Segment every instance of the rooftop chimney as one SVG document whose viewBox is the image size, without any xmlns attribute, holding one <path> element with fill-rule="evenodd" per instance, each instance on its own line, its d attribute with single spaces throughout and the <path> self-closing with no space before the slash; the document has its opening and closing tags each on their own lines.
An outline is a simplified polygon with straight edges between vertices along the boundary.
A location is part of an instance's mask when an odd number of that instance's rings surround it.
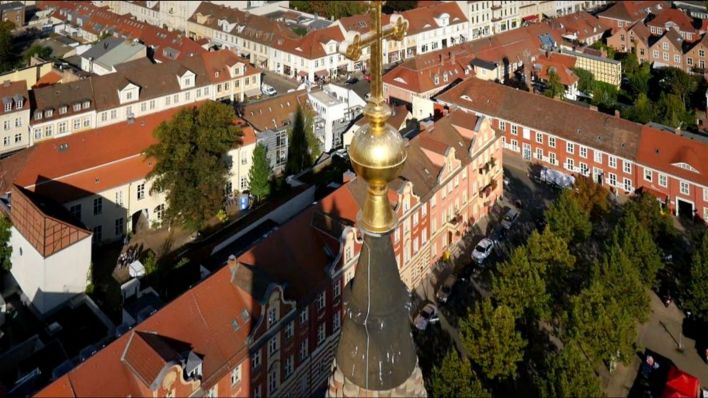
<svg viewBox="0 0 708 398">
<path fill-rule="evenodd" d="M 621 115 L 620 111 L 616 109 L 614 113 L 614 114 L 616 118 L 620 118 L 621 116 Z"/>
</svg>

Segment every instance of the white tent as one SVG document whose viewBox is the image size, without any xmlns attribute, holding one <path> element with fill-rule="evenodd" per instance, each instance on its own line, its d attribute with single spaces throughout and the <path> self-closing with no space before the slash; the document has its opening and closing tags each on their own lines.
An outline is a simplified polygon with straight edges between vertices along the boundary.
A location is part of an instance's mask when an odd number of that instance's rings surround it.
<svg viewBox="0 0 708 398">
<path fill-rule="evenodd" d="M 145 268 L 142 263 L 138 260 L 136 260 L 129 265 L 129 276 L 138 278 L 144 276 L 146 272 L 145 273 Z"/>
<path fill-rule="evenodd" d="M 540 173 L 540 180 L 549 183 L 554 184 L 562 188 L 566 188 L 572 186 L 575 181 L 574 177 L 560 172 L 555 170 L 544 168 Z"/>
</svg>

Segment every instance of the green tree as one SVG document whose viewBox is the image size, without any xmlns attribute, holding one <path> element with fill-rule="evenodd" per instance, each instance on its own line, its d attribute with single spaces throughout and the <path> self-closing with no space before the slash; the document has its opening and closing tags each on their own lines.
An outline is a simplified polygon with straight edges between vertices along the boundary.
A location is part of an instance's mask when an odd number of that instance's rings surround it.
<svg viewBox="0 0 708 398">
<path fill-rule="evenodd" d="M 655 118 L 654 109 L 654 104 L 648 97 L 645 93 L 639 93 L 635 101 L 633 106 L 626 111 L 625 117 L 630 120 L 643 124 L 651 121 Z"/>
<path fill-rule="evenodd" d="M 593 88 L 594 78 L 592 72 L 582 68 L 573 68 L 572 70 L 579 79 L 578 84 L 578 90 L 584 93 L 591 93 Z"/>
<path fill-rule="evenodd" d="M 298 105 L 293 126 L 289 133 L 288 157 L 285 171 L 289 174 L 297 174 L 313 165 L 313 160 L 310 146 L 308 142 L 308 128 L 311 132 L 312 126 L 312 119 L 307 117 L 305 111 Z"/>
<path fill-rule="evenodd" d="M 11 262 L 12 246 L 10 246 L 11 225 L 11 221 L 7 217 L 0 213 L 0 268 L 9 271 L 12 265 Z"/>
<path fill-rule="evenodd" d="M 545 211 L 545 215 L 549 228 L 557 235 L 568 242 L 573 243 L 586 240 L 590 235 L 592 229 L 592 225 L 589 218 L 589 213 L 581 207 L 572 190 L 566 188 L 560 195 L 558 199 Z"/>
<path fill-rule="evenodd" d="M 491 398 L 491 394 L 483 388 L 481 383 L 472 369 L 469 361 L 465 358 L 461 358 L 453 348 L 449 350 L 439 367 L 433 368 L 430 380 L 429 392 L 432 397 L 447 398 L 467 397 L 484 398 Z"/>
<path fill-rule="evenodd" d="M 641 225 L 648 229 L 654 241 L 661 241 L 674 235 L 675 231 L 672 221 L 668 214 L 664 213 L 659 202 L 655 196 L 649 193 L 643 192 L 634 197 L 623 205 L 623 210 L 625 214 L 630 213 L 636 218 Z"/>
<path fill-rule="evenodd" d="M 527 257 L 531 267 L 539 270 L 540 274 L 544 277 L 546 288 L 550 295 L 557 303 L 561 303 L 566 295 L 571 294 L 573 290 L 569 290 L 571 275 L 575 267 L 576 259 L 570 252 L 566 241 L 552 232 L 550 228 L 545 228 L 541 234 L 534 230 L 529 237 L 525 248 Z"/>
<path fill-rule="evenodd" d="M 640 65 L 639 64 L 638 58 L 634 49 L 622 59 L 621 63 L 622 67 L 622 71 L 628 76 L 635 74 L 638 70 Z"/>
<path fill-rule="evenodd" d="M 492 278 L 492 296 L 502 305 L 508 307 L 516 318 L 524 315 L 529 319 L 547 319 L 550 315 L 549 303 L 550 297 L 547 291 L 543 275 L 546 269 L 546 264 L 543 260 L 537 263 L 531 264 L 526 247 L 519 247 L 514 250 L 510 259 L 498 265 L 496 274 Z"/>
<path fill-rule="evenodd" d="M 544 398 L 561 397 L 576 397 L 599 398 L 605 396 L 602 390 L 599 377 L 595 374 L 595 370 L 575 342 L 569 341 L 560 352 L 553 353 L 545 357 L 544 370 L 542 374 L 534 380 L 539 392 L 539 396 Z"/>
<path fill-rule="evenodd" d="M 602 283 L 607 295 L 614 298 L 620 304 L 623 311 L 635 320 L 640 321 L 646 320 L 649 310 L 649 298 L 646 287 L 643 282 L 641 272 L 630 258 L 634 256 L 634 253 L 624 252 L 615 239 L 609 246 L 600 262 L 595 265 L 595 274 L 593 279 Z"/>
<path fill-rule="evenodd" d="M 698 81 L 689 74 L 678 68 L 673 67 L 663 68 L 662 71 L 663 79 L 662 86 L 665 92 L 668 92 L 679 97 L 685 108 L 689 108 L 690 104 L 689 100 L 691 95 L 698 87 Z"/>
<path fill-rule="evenodd" d="M 628 255 L 635 268 L 640 271 L 642 281 L 648 287 L 653 287 L 656 280 L 656 274 L 664 266 L 657 246 L 648 230 L 645 226 L 641 225 L 633 213 L 629 212 L 624 214 L 620 222 L 615 228 L 613 235 L 613 239 L 618 243 L 622 251 Z"/>
<path fill-rule="evenodd" d="M 24 53 L 23 57 L 25 62 L 29 62 L 32 57 L 36 56 L 44 60 L 49 60 L 53 51 L 50 47 L 39 45 L 34 45 Z"/>
<path fill-rule="evenodd" d="M 615 108 L 617 102 L 618 94 L 618 89 L 613 85 L 603 82 L 599 81 L 595 81 L 593 85 L 592 96 L 592 104 L 607 110 Z"/>
<path fill-rule="evenodd" d="M 545 96 L 553 98 L 563 98 L 565 92 L 565 88 L 563 84 L 562 84 L 558 75 L 554 70 L 550 70 L 548 79 L 544 93 Z"/>
<path fill-rule="evenodd" d="M 235 114 L 233 108 L 217 102 L 209 102 L 198 108 L 181 109 L 170 121 L 161 123 L 154 132 L 158 142 L 147 149 L 145 155 L 149 158 L 154 158 L 157 162 L 149 177 L 154 179 L 152 191 L 165 192 L 168 206 L 165 212 L 165 220 L 171 223 L 177 223 L 193 230 L 201 229 L 222 208 L 229 169 L 226 153 L 241 142 L 242 133 L 234 124 Z"/>
<path fill-rule="evenodd" d="M 14 23 L 7 21 L 2 21 L 0 24 L 0 73 L 11 70 L 15 67 L 16 61 L 15 53 L 13 47 L 12 31 L 15 27 Z"/>
<path fill-rule="evenodd" d="M 644 62 L 636 68 L 637 69 L 630 74 L 626 74 L 629 81 L 630 90 L 631 94 L 635 96 L 641 94 L 647 94 L 649 91 L 649 86 L 652 76 L 650 63 Z"/>
<path fill-rule="evenodd" d="M 523 359 L 526 342 L 515 328 L 515 321 L 513 312 L 509 307 L 502 305 L 494 308 L 488 298 L 481 303 L 477 303 L 465 319 L 461 320 L 459 329 L 466 349 L 472 361 L 480 366 L 485 376 L 489 379 L 494 379 L 511 377 L 516 375 L 517 363 Z"/>
<path fill-rule="evenodd" d="M 365 13 L 367 10 L 367 4 L 359 1 L 290 1 L 290 7 L 302 11 L 315 14 L 336 20 L 345 17 Z"/>
<path fill-rule="evenodd" d="M 581 175 L 576 177 L 573 193 L 576 200 L 581 209 L 596 219 L 602 218 L 609 210 L 608 191 L 601 185 L 594 182 L 592 178 Z"/>
<path fill-rule="evenodd" d="M 679 95 L 662 93 L 657 104 L 657 116 L 660 123 L 673 128 L 684 127 L 693 123 L 692 117 L 691 113 L 687 111 L 685 104 Z"/>
<path fill-rule="evenodd" d="M 690 278 L 688 282 L 687 297 L 687 306 L 693 313 L 704 321 L 708 321 L 708 233 L 704 232 L 700 247 L 696 248 L 692 260 L 690 271 Z"/>
<path fill-rule="evenodd" d="M 267 157 L 267 150 L 265 146 L 261 144 L 257 144 L 254 150 L 251 169 L 249 171 L 249 190 L 251 195 L 255 196 L 257 201 L 260 201 L 270 195 L 271 188 L 269 179 L 270 177 L 270 166 Z"/>
<path fill-rule="evenodd" d="M 626 361 L 632 358 L 637 335 L 636 330 L 636 320 L 624 309 L 620 299 L 609 294 L 601 281 L 595 281 L 578 295 L 571 299 L 571 310 L 569 314 L 569 335 L 565 339 L 573 339 L 578 342 L 579 346 L 588 356 L 592 366 L 599 365 L 602 361 L 619 360 Z"/>
</svg>

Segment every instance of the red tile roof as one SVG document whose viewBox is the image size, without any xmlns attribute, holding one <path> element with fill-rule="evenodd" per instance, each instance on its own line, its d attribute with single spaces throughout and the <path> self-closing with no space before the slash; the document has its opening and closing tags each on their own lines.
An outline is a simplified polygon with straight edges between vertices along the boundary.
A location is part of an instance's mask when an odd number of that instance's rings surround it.
<svg viewBox="0 0 708 398">
<path fill-rule="evenodd" d="M 599 35 L 608 30 L 608 26 L 594 16 L 584 11 L 580 11 L 578 12 L 555 18 L 550 22 L 551 26 L 558 28 L 565 33 L 577 35 L 577 39 L 583 41 L 594 36 Z"/>
<path fill-rule="evenodd" d="M 47 194 L 54 199 L 62 203 L 141 179 L 152 169 L 151 161 L 146 161 L 141 154 L 145 149 L 157 141 L 152 132 L 160 123 L 167 120 L 185 107 L 183 106 L 135 119 L 134 123 L 124 122 L 41 142 L 13 156 L 0 160 L 0 169 L 14 170 L 14 174 L 6 174 L 1 176 L 4 182 L 1 186 L 8 187 L 14 183 L 31 190 Z M 188 107 L 200 106 L 201 102 L 185 106 Z"/>
<path fill-rule="evenodd" d="M 646 1 L 628 0 L 626 1 L 618 1 L 604 11 L 598 14 L 598 17 L 620 20 L 630 22 L 630 23 L 644 19 L 650 12 L 662 9 L 670 8 L 670 3 L 667 1 Z"/>
<path fill-rule="evenodd" d="M 693 25 L 693 18 L 692 18 L 679 9 L 667 8 L 661 10 L 656 13 L 654 18 L 646 24 L 646 25 L 665 29 L 673 24 L 678 27 L 680 31 L 695 33 L 696 29 Z"/>
<path fill-rule="evenodd" d="M 60 82 L 64 76 L 54 71 L 50 71 L 39 79 L 32 88 L 34 89 L 37 88 L 55 84 Z"/>
<path fill-rule="evenodd" d="M 384 83 L 402 88 L 420 94 L 443 88 L 458 79 L 464 78 L 466 69 L 473 57 L 470 51 L 464 46 L 455 46 L 448 48 L 417 56 L 408 60 L 397 66 L 383 76 Z"/>
<path fill-rule="evenodd" d="M 645 126 L 642 130 L 637 155 L 637 162 L 657 170 L 675 175 L 686 180 L 694 181 L 704 186 L 708 186 L 708 145 L 704 142 Z M 689 165 L 698 172 L 695 172 L 679 167 L 681 163 Z"/>
<path fill-rule="evenodd" d="M 552 71 L 556 73 L 560 79 L 561 83 L 568 86 L 573 84 L 579 80 L 577 76 L 571 70 L 575 65 L 576 61 L 575 57 L 556 53 L 552 53 L 547 56 L 542 56 L 537 59 L 534 66 L 538 77 L 543 80 L 548 80 Z"/>
<path fill-rule="evenodd" d="M 552 134 L 630 160 L 635 160 L 642 125 L 590 109 L 512 88 L 504 85 L 472 77 L 438 96 L 438 100 L 493 117 L 517 123 L 535 130 Z M 572 115 L 572 117 L 558 117 L 558 115 Z"/>
<path fill-rule="evenodd" d="M 268 130 L 281 128 L 287 125 L 291 122 L 291 117 L 296 111 L 298 106 L 308 106 L 308 99 L 306 90 L 301 90 L 280 95 L 260 101 L 246 104 L 241 111 L 241 118 L 245 120 L 259 132 Z"/>
<path fill-rule="evenodd" d="M 432 2 L 425 3 L 419 7 L 404 11 L 400 14 L 408 21 L 409 25 L 407 35 L 413 35 L 442 27 L 435 20 L 445 14 L 449 15 L 449 26 L 453 26 L 468 21 L 460 7 L 456 2 Z"/>
<path fill-rule="evenodd" d="M 67 21 L 69 15 L 73 16 L 71 23 L 76 24 L 77 17 L 83 17 L 81 28 L 98 36 L 107 31 L 120 36 L 133 39 L 138 39 L 154 49 L 154 57 L 159 60 L 164 61 L 172 59 L 180 59 L 207 51 L 201 45 L 186 37 L 183 33 L 176 31 L 170 31 L 131 19 L 130 14 L 120 15 L 112 12 L 104 7 L 99 7 L 89 2 L 61 1 L 38 1 L 37 6 L 41 9 L 53 9 L 52 17 Z"/>
</svg>

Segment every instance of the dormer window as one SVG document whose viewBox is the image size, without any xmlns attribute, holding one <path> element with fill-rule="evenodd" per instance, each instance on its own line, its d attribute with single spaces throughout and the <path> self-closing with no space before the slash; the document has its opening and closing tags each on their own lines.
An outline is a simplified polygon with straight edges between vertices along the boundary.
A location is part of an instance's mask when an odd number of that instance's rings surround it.
<svg viewBox="0 0 708 398">
<path fill-rule="evenodd" d="M 49 109 L 45 111 L 45 117 L 47 118 L 52 117 L 53 114 L 53 110 L 51 109 Z"/>
<path fill-rule="evenodd" d="M 17 95 L 16 97 L 15 95 L 15 102 L 16 110 L 19 110 L 23 108 L 24 100 L 25 99 L 21 96 Z"/>
<path fill-rule="evenodd" d="M 90 106 L 90 101 L 84 101 L 83 104 L 83 109 L 88 109 Z"/>
<path fill-rule="evenodd" d="M 80 111 L 81 109 L 81 104 L 79 103 L 77 103 L 73 105 L 73 110 L 76 111 Z"/>
<path fill-rule="evenodd" d="M 191 78 L 186 78 L 185 81 L 185 85 L 187 86 L 191 86 L 192 82 L 191 83 Z"/>
<path fill-rule="evenodd" d="M 277 308 L 274 306 L 268 309 L 267 318 L 267 327 L 270 328 L 277 320 Z"/>
<path fill-rule="evenodd" d="M 132 92 L 130 91 L 129 90 L 126 94 L 126 98 L 127 100 L 131 100 L 132 98 Z"/>
<path fill-rule="evenodd" d="M 214 76 L 218 78 L 220 74 L 219 71 L 215 71 L 214 74 Z"/>
<path fill-rule="evenodd" d="M 434 77 L 434 84 L 437 85 L 439 84 L 439 75 L 436 74 Z"/>
<path fill-rule="evenodd" d="M 66 106 L 61 106 L 59 109 L 59 114 L 65 114 L 67 111 L 68 107 Z"/>
<path fill-rule="evenodd" d="M 40 111 L 36 112 L 35 113 L 35 120 L 41 120 L 42 118 L 42 112 Z"/>
<path fill-rule="evenodd" d="M 4 108 L 5 112 L 8 112 L 12 110 L 12 101 L 10 100 L 11 101 L 6 101 L 4 104 Z"/>
</svg>

